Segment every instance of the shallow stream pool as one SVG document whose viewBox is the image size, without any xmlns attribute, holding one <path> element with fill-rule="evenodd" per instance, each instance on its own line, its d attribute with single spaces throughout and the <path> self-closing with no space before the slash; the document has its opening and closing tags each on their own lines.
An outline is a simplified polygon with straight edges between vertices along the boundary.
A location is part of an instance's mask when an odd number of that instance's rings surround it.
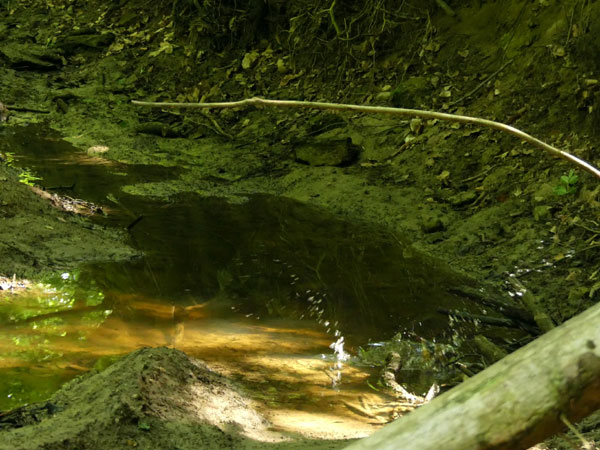
<svg viewBox="0 0 600 450">
<path fill-rule="evenodd" d="M 162 200 L 137 197 L 123 192 L 123 185 L 176 178 L 182 169 L 121 164 L 80 151 L 40 126 L 6 131 L 0 143 L 0 151 L 13 153 L 14 164 L 41 178 L 36 184 L 52 191 L 101 205 L 107 215 L 91 218 L 97 225 L 129 228 L 130 244 L 144 255 L 133 261 L 80 266 L 76 271 L 62 270 L 24 295 L 3 297 L 0 302 L 0 411 L 48 397 L 66 381 L 93 368 L 101 369 L 119 356 L 143 346 L 172 346 L 200 359 L 247 387 L 252 396 L 263 402 L 273 423 L 285 430 L 313 432 L 320 427 L 339 427 L 354 436 L 367 434 L 390 418 L 382 407 L 392 399 L 376 389 L 378 371 L 355 362 L 358 349 L 389 338 L 402 331 L 440 342 L 452 335 L 447 318 L 437 313 L 436 308 L 470 308 L 448 291 L 466 282 L 442 264 L 419 254 L 397 236 L 372 226 L 349 223 L 290 199 L 240 193 L 245 201 L 235 204 L 190 193 Z"/>
</svg>

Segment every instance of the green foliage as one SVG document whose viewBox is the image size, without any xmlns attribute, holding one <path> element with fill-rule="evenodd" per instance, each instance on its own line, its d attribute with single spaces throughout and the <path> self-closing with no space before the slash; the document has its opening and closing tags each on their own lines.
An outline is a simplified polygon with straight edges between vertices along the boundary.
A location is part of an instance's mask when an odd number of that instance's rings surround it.
<svg viewBox="0 0 600 450">
<path fill-rule="evenodd" d="M 29 186 L 34 186 L 35 182 L 36 181 L 41 180 L 41 178 L 34 175 L 30 170 L 26 169 L 22 169 L 20 173 L 19 174 L 19 182 L 20 182 Z"/>
<path fill-rule="evenodd" d="M 12 152 L 2 152 L 4 153 L 0 153 L 0 162 L 5 163 L 7 166 L 12 167 L 14 163 L 14 153 Z"/>
<path fill-rule="evenodd" d="M 559 184 L 554 188 L 554 192 L 558 195 L 564 195 L 575 194 L 577 191 L 577 187 L 576 185 L 578 181 L 579 177 L 575 174 L 572 168 L 567 175 L 563 175 L 560 177 Z"/>
<path fill-rule="evenodd" d="M 34 182 L 43 179 L 38 177 L 29 170 L 30 169 L 20 169 L 19 176 L 19 180 L 20 182 L 29 186 L 32 186 L 36 183 Z M 15 167 L 15 160 L 14 153 L 10 152 L 5 152 L 0 154 L 0 162 L 4 163 L 9 167 Z"/>
</svg>

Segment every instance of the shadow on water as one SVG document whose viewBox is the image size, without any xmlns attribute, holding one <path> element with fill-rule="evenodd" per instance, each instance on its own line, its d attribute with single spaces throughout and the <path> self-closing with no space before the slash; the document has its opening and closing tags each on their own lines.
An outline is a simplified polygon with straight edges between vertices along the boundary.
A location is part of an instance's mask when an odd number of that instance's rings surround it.
<svg viewBox="0 0 600 450">
<path fill-rule="evenodd" d="M 470 309 L 447 291 L 466 282 L 441 263 L 421 255 L 389 233 L 369 226 L 341 221 L 315 208 L 284 198 L 253 195 L 243 204 L 229 204 L 223 200 L 187 194 L 160 201 L 123 194 L 122 185 L 174 178 L 180 171 L 172 168 L 126 165 L 86 155 L 41 128 L 29 128 L 3 138 L 0 151 L 14 151 L 16 162 L 42 178 L 39 185 L 85 200 L 106 204 L 109 194 L 118 206 L 116 214 L 100 220 L 124 228 L 135 217 L 143 217 L 130 231 L 131 244 L 143 251 L 144 257 L 135 261 L 89 265 L 73 273 L 58 274 L 44 290 L 0 305 L 0 319 L 4 324 L 0 349 L 0 370 L 5 381 L 0 389 L 0 410 L 46 396 L 64 381 L 109 358 L 143 346 L 171 345 L 213 363 L 228 375 L 259 387 L 255 394 L 272 407 L 300 409 L 306 411 L 330 411 L 370 394 L 366 381 L 373 373 L 367 369 L 333 364 L 346 350 L 332 344 L 344 342 L 351 353 L 370 341 L 388 339 L 401 330 L 411 331 L 428 339 L 442 339 L 452 334 L 446 318 L 436 313 L 437 307 Z"/>
<path fill-rule="evenodd" d="M 456 306 L 457 299 L 444 290 L 461 281 L 443 266 L 418 254 L 386 233 L 335 219 L 318 210 L 285 198 L 251 196 L 246 203 L 232 205 L 219 200 L 188 195 L 176 197 L 169 205 L 132 198 L 120 199 L 129 209 L 142 212 L 144 219 L 131 230 L 132 242 L 146 254 L 142 260 L 128 263 L 97 265 L 88 269 L 87 275 L 107 290 L 149 296 L 179 306 L 210 302 L 214 309 L 230 309 L 247 317 L 311 319 L 330 329 L 337 328 L 351 341 L 360 342 L 366 339 L 384 339 L 400 329 L 413 330 L 424 336 L 438 335 L 447 325 L 446 319 L 435 312 L 436 308 Z"/>
</svg>

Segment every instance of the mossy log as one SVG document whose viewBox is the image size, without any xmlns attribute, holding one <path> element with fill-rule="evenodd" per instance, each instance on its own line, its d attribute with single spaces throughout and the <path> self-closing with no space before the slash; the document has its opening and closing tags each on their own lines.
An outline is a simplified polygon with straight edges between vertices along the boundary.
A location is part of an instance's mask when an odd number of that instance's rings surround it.
<svg viewBox="0 0 600 450">
<path fill-rule="evenodd" d="M 507 352 L 503 349 L 492 342 L 483 335 L 474 335 L 473 340 L 474 344 L 487 361 L 491 362 L 495 362 L 507 356 Z"/>
<path fill-rule="evenodd" d="M 517 278 L 509 278 L 509 281 L 515 289 L 519 292 L 521 301 L 528 311 L 530 311 L 533 316 L 534 320 L 538 326 L 543 332 L 547 332 L 554 328 L 555 326 L 549 314 L 544 310 L 531 291 L 524 286 Z"/>
<path fill-rule="evenodd" d="M 576 422 L 600 408 L 600 303 L 550 331 L 434 400 L 366 438 L 355 442 L 346 448 L 354 450 L 378 449 L 458 450 L 475 449 L 525 449 L 564 429 L 563 418 Z"/>
</svg>

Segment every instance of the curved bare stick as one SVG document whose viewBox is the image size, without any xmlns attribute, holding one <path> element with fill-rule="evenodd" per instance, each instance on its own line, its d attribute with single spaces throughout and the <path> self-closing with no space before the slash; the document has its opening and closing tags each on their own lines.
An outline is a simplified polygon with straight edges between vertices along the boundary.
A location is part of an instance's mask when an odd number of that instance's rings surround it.
<svg viewBox="0 0 600 450">
<path fill-rule="evenodd" d="M 454 122 L 473 124 L 494 129 L 505 132 L 559 157 L 569 161 L 600 178 L 600 170 L 589 163 L 567 152 L 552 146 L 514 127 L 495 121 L 474 117 L 420 110 L 389 107 L 367 106 L 321 102 L 264 99 L 259 96 L 239 101 L 229 102 L 203 103 L 182 103 L 131 101 L 134 105 L 167 108 L 212 108 L 216 109 L 235 108 L 254 106 L 267 106 L 287 108 L 307 108 L 325 110 L 344 111 L 393 115 L 400 116 L 418 117 L 426 119 L 436 119 Z"/>
</svg>

